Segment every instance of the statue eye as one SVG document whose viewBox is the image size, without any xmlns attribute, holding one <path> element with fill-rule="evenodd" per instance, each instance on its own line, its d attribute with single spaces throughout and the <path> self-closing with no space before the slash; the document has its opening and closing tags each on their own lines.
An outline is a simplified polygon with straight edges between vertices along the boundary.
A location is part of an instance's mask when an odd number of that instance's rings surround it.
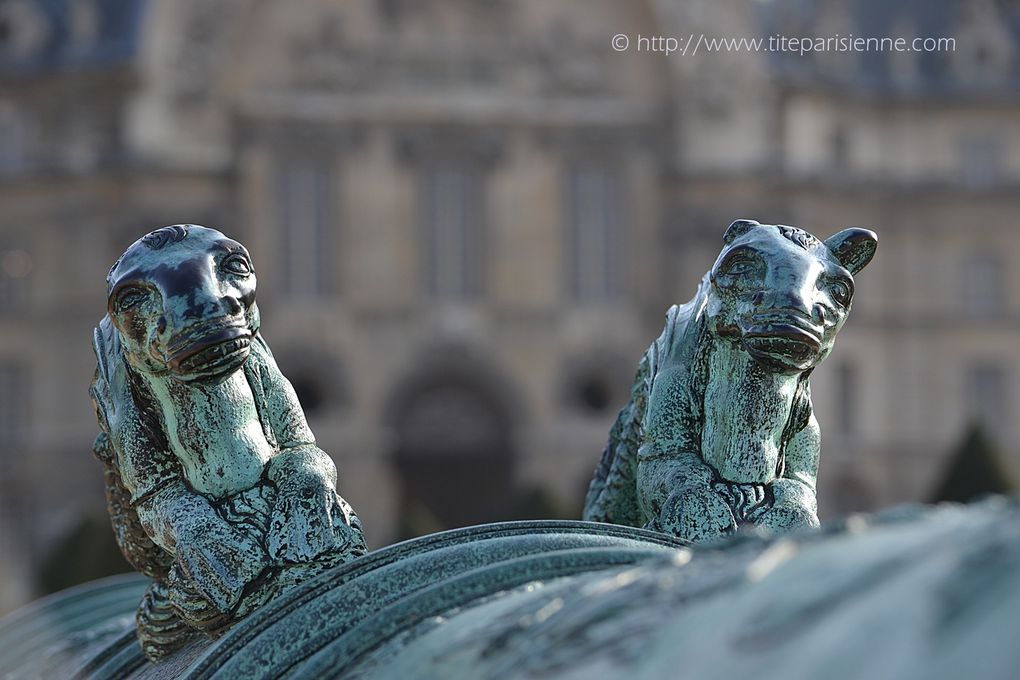
<svg viewBox="0 0 1020 680">
<path fill-rule="evenodd" d="M 144 288 L 136 287 L 129 287 L 121 291 L 117 296 L 115 306 L 118 311 L 123 312 L 129 310 L 138 306 L 146 300 L 148 296 L 148 292 Z"/>
<path fill-rule="evenodd" d="M 754 258 L 747 256 L 738 256 L 725 263 L 723 270 L 724 274 L 732 276 L 745 276 L 750 275 L 756 272 L 758 267 L 758 263 Z"/>
<path fill-rule="evenodd" d="M 830 286 L 830 294 L 835 301 L 841 305 L 845 306 L 849 303 L 852 296 L 852 291 L 850 286 L 845 280 L 837 280 Z"/>
<path fill-rule="evenodd" d="M 236 275 L 245 276 L 251 274 L 253 270 L 249 261 L 242 253 L 234 253 L 225 258 L 220 265 L 223 270 Z"/>
</svg>

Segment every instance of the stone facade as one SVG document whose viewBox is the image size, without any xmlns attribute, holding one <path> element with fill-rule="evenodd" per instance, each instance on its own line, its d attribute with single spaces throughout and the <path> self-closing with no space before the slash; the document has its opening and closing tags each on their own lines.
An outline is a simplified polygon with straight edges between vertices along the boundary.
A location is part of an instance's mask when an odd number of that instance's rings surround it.
<svg viewBox="0 0 1020 680">
<path fill-rule="evenodd" d="M 719 249 L 722 229 L 737 216 L 800 225 L 823 237 L 851 224 L 873 228 L 883 239 L 837 349 L 811 381 L 824 441 L 818 493 L 822 516 L 926 497 L 969 418 L 987 419 L 1014 473 L 1019 473 L 1020 283 L 1015 215 L 1020 214 L 1020 104 L 1017 9 L 1001 2 L 822 3 L 807 13 L 796 3 L 569 0 L 400 0 L 304 1 L 300 7 L 243 0 L 83 0 L 66 5 L 19 0 L 0 6 L 0 423 L 0 550 L 3 573 L 24 573 L 84 513 L 102 511 L 100 466 L 87 453 L 96 428 L 85 392 L 94 366 L 88 332 L 102 315 L 105 270 L 133 239 L 161 224 L 191 222 L 216 227 L 248 244 L 258 270 L 265 334 L 300 395 L 320 444 L 335 456 L 345 494 L 364 519 L 370 545 L 381 546 L 400 535 L 463 522 L 499 519 L 537 487 L 573 517 L 641 352 L 658 333 L 668 304 L 687 300 Z M 958 51 L 938 55 L 702 53 L 696 56 L 611 50 L 612 35 L 689 35 L 724 37 L 793 34 L 951 35 Z"/>
</svg>

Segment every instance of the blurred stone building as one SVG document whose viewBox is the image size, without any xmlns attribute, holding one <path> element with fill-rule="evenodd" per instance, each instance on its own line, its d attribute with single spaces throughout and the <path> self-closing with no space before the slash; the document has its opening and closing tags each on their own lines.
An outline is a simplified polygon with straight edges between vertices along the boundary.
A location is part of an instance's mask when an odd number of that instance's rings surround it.
<svg viewBox="0 0 1020 680">
<path fill-rule="evenodd" d="M 1020 273 L 1016 215 L 1020 213 L 1020 4 L 1011 0 L 854 1 L 736 0 L 308 0 L 286 3 L 225 0 L 3 0 L 0 10 L 0 576 L 15 587 L 80 516 L 103 511 L 100 465 L 88 453 L 96 428 L 86 392 L 94 365 L 89 331 L 103 314 L 105 270 L 129 244 L 151 228 L 181 221 L 217 227 L 247 244 L 256 262 L 265 335 L 300 396 L 320 443 L 339 463 L 341 492 L 358 508 L 376 547 L 404 534 L 524 514 L 533 509 L 574 514 L 640 354 L 658 333 L 668 304 L 687 300 L 720 248 L 722 230 L 736 216 L 800 225 L 823 237 L 851 224 L 875 228 L 883 239 L 876 260 L 859 278 L 856 308 L 832 358 L 815 374 L 814 401 L 825 439 L 819 494 L 824 516 L 926 497 L 967 422 L 982 419 L 1020 473 Z M 939 53 L 707 53 L 686 56 L 637 51 L 635 37 L 701 35 L 720 37 L 866 35 L 955 37 L 956 51 Z M 630 50 L 614 52 L 609 39 L 620 32 L 632 38 Z"/>
</svg>

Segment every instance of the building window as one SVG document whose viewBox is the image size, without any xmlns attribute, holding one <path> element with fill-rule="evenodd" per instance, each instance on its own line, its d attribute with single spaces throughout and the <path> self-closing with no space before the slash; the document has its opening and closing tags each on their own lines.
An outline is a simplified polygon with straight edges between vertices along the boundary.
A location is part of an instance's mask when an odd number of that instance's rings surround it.
<svg viewBox="0 0 1020 680">
<path fill-rule="evenodd" d="M 855 367 L 852 363 L 844 361 L 838 366 L 836 378 L 837 382 L 837 404 L 838 412 L 837 417 L 838 431 L 840 435 L 849 436 L 858 432 L 859 423 L 858 414 L 859 394 L 858 375 Z"/>
<path fill-rule="evenodd" d="M 568 257 L 569 289 L 574 300 L 595 302 L 610 300 L 617 296 L 620 282 L 619 255 L 622 194 L 618 175 L 615 171 L 604 168 L 572 168 L 567 172 L 565 201 L 567 214 Z"/>
<path fill-rule="evenodd" d="M 6 103 L 0 102 L 0 174 L 15 174 L 24 170 L 25 160 L 25 143 L 26 131 L 16 110 Z"/>
<path fill-rule="evenodd" d="M 627 402 L 633 381 L 632 366 L 629 359 L 624 358 L 614 350 L 606 349 L 585 350 L 580 348 L 573 348 L 568 352 L 569 356 L 565 361 L 562 382 L 562 402 L 568 413 L 597 418 L 613 414 Z"/>
<path fill-rule="evenodd" d="M 51 32 L 46 10 L 37 2 L 1 2 L 0 7 L 0 60 L 22 61 L 37 55 L 41 48 L 45 47 Z"/>
<path fill-rule="evenodd" d="M 979 135 L 965 137 L 959 141 L 960 169 L 964 182 L 971 187 L 979 188 L 993 185 L 1001 180 L 1004 157 L 1004 140 L 997 136 Z"/>
<path fill-rule="evenodd" d="M 836 123 L 832 129 L 829 141 L 830 145 L 830 151 L 833 171 L 838 172 L 842 172 L 848 169 L 849 149 L 849 136 L 846 127 L 841 123 Z"/>
<path fill-rule="evenodd" d="M 28 406 L 29 401 L 27 371 L 23 365 L 13 361 L 0 361 L 0 429 L 0 446 L 5 448 L 23 443 L 28 429 L 28 421 L 29 417 Z"/>
<path fill-rule="evenodd" d="M 6 246 L 0 243 L 0 314 L 16 311 L 24 308 L 29 300 L 29 289 L 30 277 L 33 267 L 33 259 L 27 250 L 16 246 Z"/>
<path fill-rule="evenodd" d="M 978 316 L 990 316 L 1002 313 L 1004 302 L 1004 271 L 1000 257 L 993 253 L 977 253 L 969 256 L 964 263 L 963 282 L 963 304 L 967 313 Z"/>
<path fill-rule="evenodd" d="M 311 418 L 330 413 L 335 414 L 342 408 L 350 404 L 351 394 L 344 365 L 340 358 L 332 352 L 310 346 L 290 346 L 274 353 L 278 364 L 292 386 L 306 415 Z"/>
<path fill-rule="evenodd" d="M 482 294 L 484 286 L 484 262 L 483 183 L 480 173 L 466 169 L 445 167 L 426 170 L 423 182 L 423 226 L 426 286 L 430 294 L 439 299 L 464 300 L 475 298 Z"/>
<path fill-rule="evenodd" d="M 70 6 L 70 19 L 69 24 L 71 43 L 78 49 L 87 49 L 94 46 L 99 36 L 100 24 L 100 15 L 95 0 L 79 0 Z"/>
<path fill-rule="evenodd" d="M 337 254 L 335 249 L 336 225 L 336 174 L 331 164 L 323 161 L 291 160 L 280 163 L 277 181 L 277 201 L 280 225 L 279 258 L 281 273 L 281 291 L 290 296 L 323 296 L 335 292 Z"/>
<path fill-rule="evenodd" d="M 1002 433 L 1006 427 L 1010 412 L 1008 401 L 1007 375 L 1002 366 L 993 362 L 980 362 L 969 366 L 966 378 L 965 408 L 968 409 L 969 421 L 979 423 L 986 432 L 993 435 Z"/>
</svg>

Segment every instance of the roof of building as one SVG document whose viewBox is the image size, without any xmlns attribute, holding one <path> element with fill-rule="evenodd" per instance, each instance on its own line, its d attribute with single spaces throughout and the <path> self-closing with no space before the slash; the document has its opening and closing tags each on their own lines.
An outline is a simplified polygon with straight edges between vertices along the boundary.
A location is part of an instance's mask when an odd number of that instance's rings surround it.
<svg viewBox="0 0 1020 680">
<path fill-rule="evenodd" d="M 95 67 L 106 67 L 127 61 L 134 57 L 138 48 L 141 22 L 148 0 L 8 0 L 0 5 L 0 73 L 13 76 Z"/>
<path fill-rule="evenodd" d="M 940 91 L 979 90 L 983 87 L 1002 89 L 1003 85 L 1020 82 L 1020 3 L 1007 0 L 981 0 L 975 3 L 956 0 L 904 0 L 897 2 L 882 0 L 854 0 L 836 3 L 821 3 L 814 0 L 762 0 L 753 4 L 764 36 L 816 39 L 904 39 L 899 48 L 890 49 L 875 42 L 864 50 L 849 52 L 847 42 L 829 42 L 823 51 L 812 50 L 804 56 L 797 51 L 773 51 L 768 54 L 770 63 L 779 75 L 794 82 L 831 82 L 835 84 L 882 91 Z M 936 48 L 936 44 L 913 46 L 913 39 L 953 39 L 952 47 Z M 972 60 L 973 68 L 954 68 L 954 59 Z"/>
</svg>

